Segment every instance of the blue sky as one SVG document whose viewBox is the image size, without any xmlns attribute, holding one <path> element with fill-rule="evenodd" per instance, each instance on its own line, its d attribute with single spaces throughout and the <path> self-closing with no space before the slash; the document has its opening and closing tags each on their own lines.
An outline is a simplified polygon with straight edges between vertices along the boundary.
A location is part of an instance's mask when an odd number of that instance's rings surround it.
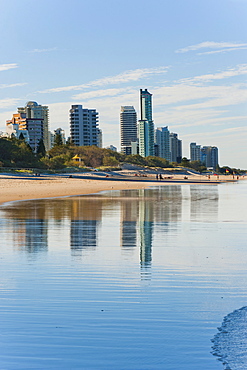
<svg viewBox="0 0 247 370">
<path fill-rule="evenodd" d="M 86 108 L 96 108 L 100 116 L 100 126 L 103 131 L 103 146 L 113 144 L 119 148 L 119 114 L 121 105 L 133 105 L 139 113 L 139 88 L 147 88 L 153 95 L 153 114 L 156 127 L 168 126 L 170 131 L 178 133 L 183 142 L 183 155 L 189 157 L 189 145 L 193 140 L 202 145 L 218 145 L 220 165 L 228 165 L 247 169 L 247 57 L 247 0 L 141 0 L 100 0 L 49 0 L 0 0 L 0 29 L 1 33 L 0 80 L 0 130 L 5 132 L 5 121 L 11 118 L 18 106 L 24 106 L 29 99 L 50 107 L 50 130 L 62 127 L 69 136 L 68 112 L 71 104 L 81 104 Z"/>
</svg>

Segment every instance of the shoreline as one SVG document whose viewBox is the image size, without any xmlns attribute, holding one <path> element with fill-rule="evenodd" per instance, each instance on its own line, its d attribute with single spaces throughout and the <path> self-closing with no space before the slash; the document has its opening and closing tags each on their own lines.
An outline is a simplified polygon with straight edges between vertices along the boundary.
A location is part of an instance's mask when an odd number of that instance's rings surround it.
<svg viewBox="0 0 247 370">
<path fill-rule="evenodd" d="M 78 175 L 80 174 L 64 175 L 44 175 L 40 177 L 20 175 L 4 174 L 0 174 L 0 205 L 12 201 L 29 200 L 49 198 L 95 194 L 104 191 L 117 190 L 143 189 L 152 186 L 158 186 L 190 184 L 207 184 L 216 185 L 227 182 L 236 182 L 236 180 L 222 178 L 217 181 L 206 179 L 200 179 L 196 176 L 189 176 L 184 180 L 184 176 L 176 175 L 171 178 L 157 180 L 151 176 L 145 177 L 125 176 L 127 175 L 117 176 L 97 174 Z"/>
</svg>

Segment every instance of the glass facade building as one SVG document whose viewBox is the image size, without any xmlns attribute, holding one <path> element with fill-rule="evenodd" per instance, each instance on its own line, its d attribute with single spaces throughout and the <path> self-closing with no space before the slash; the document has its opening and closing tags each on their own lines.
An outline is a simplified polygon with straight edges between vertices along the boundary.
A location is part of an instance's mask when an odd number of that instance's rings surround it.
<svg viewBox="0 0 247 370">
<path fill-rule="evenodd" d="M 146 89 L 144 90 L 140 89 L 140 106 L 141 118 L 138 124 L 139 151 L 139 154 L 144 157 L 150 156 L 154 156 L 154 125 L 152 117 L 152 94 Z"/>
</svg>

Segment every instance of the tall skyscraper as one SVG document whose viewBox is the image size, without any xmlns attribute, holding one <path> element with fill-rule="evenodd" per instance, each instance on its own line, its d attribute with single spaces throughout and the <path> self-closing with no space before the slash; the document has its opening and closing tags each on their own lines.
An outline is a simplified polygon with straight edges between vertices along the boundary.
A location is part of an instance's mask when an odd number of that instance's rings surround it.
<svg viewBox="0 0 247 370">
<path fill-rule="evenodd" d="M 138 128 L 139 150 L 139 154 L 144 157 L 150 156 L 154 156 L 154 124 L 152 118 L 152 94 L 146 89 L 144 90 L 140 89 L 140 106 L 141 118 L 138 122 Z"/>
<path fill-rule="evenodd" d="M 174 162 L 181 163 L 182 157 L 182 140 L 178 139 L 178 134 L 174 133 L 170 133 L 170 142 L 171 158 L 171 162 Z"/>
<path fill-rule="evenodd" d="M 83 109 L 82 105 L 72 105 L 70 111 L 69 110 L 70 116 L 70 137 L 73 144 L 77 146 L 91 146 L 93 145 L 98 146 L 100 141 L 98 137 L 99 133 L 98 132 L 98 112 L 94 109 Z"/>
<path fill-rule="evenodd" d="M 197 143 L 193 142 L 190 145 L 190 157 L 191 161 L 201 161 L 201 146 L 196 144 Z"/>
<path fill-rule="evenodd" d="M 137 115 L 135 110 L 133 106 L 121 106 L 120 117 L 120 124 L 121 146 L 121 152 L 127 155 L 132 154 L 132 143 L 137 142 Z"/>
<path fill-rule="evenodd" d="M 164 158 L 170 161 L 171 156 L 170 149 L 170 133 L 168 129 L 168 126 L 164 127 L 159 127 L 156 129 L 155 136 L 155 141 L 158 147 L 157 154 L 158 157 Z"/>
<path fill-rule="evenodd" d="M 46 150 L 50 150 L 50 144 L 49 135 L 48 130 L 49 132 L 49 110 L 48 106 L 43 106 L 34 101 L 28 101 L 25 107 L 19 107 L 18 109 L 18 113 L 25 114 L 27 119 L 30 120 L 43 120 L 43 132 L 42 137 Z M 30 133 L 31 129 L 30 131 L 29 129 L 29 135 Z"/>
</svg>

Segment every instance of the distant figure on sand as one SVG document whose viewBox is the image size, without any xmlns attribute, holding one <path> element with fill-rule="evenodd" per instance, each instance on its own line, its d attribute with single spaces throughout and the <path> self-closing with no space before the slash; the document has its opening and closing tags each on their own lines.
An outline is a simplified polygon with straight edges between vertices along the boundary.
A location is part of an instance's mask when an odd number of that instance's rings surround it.
<svg viewBox="0 0 247 370">
<path fill-rule="evenodd" d="M 160 180 L 163 179 L 162 175 L 160 174 L 159 176 Z"/>
</svg>

